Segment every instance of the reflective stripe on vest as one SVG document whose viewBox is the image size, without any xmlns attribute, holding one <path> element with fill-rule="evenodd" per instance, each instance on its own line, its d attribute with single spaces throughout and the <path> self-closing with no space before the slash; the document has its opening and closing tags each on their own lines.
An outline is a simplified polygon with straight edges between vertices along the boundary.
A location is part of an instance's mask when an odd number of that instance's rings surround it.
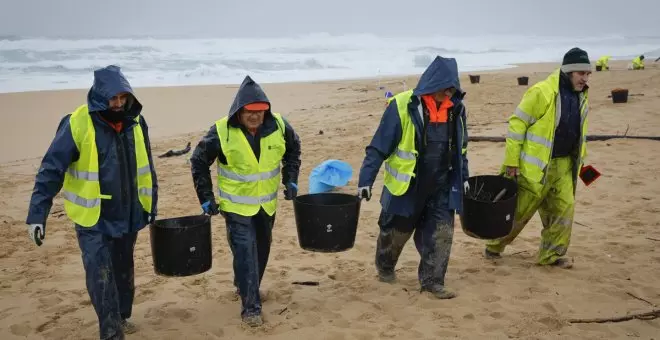
<svg viewBox="0 0 660 340">
<path fill-rule="evenodd" d="M 559 70 L 555 70 L 549 77 L 530 88 L 514 112 L 514 116 L 526 123 L 525 125 L 519 124 L 511 124 L 506 138 L 523 144 L 519 155 L 519 166 L 522 175 L 534 182 L 543 182 L 547 174 L 547 167 L 551 158 L 556 128 L 561 118 L 561 98 L 559 92 Z M 579 154 L 576 164 L 581 165 L 586 155 L 586 143 L 588 107 L 588 91 L 584 91 L 580 95 L 581 136 L 579 146 Z M 580 165 L 575 168 L 579 171 Z"/>
<path fill-rule="evenodd" d="M 409 90 L 391 97 L 388 101 L 396 100 L 398 114 L 400 119 L 402 131 L 401 139 L 395 152 L 390 155 L 385 162 L 385 167 L 384 184 L 393 196 L 401 196 L 408 190 L 411 179 L 415 176 L 414 171 L 416 164 L 418 152 L 415 147 L 415 127 L 408 110 L 408 105 L 411 101 L 413 90 Z"/>
<path fill-rule="evenodd" d="M 75 162 L 71 163 L 65 174 L 62 193 L 65 200 L 64 204 L 67 215 L 75 223 L 84 227 L 92 227 L 97 223 L 100 216 L 101 199 L 113 199 L 110 195 L 100 194 L 98 151 L 96 146 L 95 129 L 86 104 L 82 105 L 71 114 L 69 121 L 73 139 L 79 153 L 79 159 Z M 133 128 L 136 153 L 137 170 L 138 196 L 145 211 L 151 212 L 152 192 L 151 169 L 144 139 L 138 116 L 135 120 L 139 123 Z"/>
<path fill-rule="evenodd" d="M 278 113 L 272 113 L 278 126 L 276 131 L 260 139 L 260 157 L 257 159 L 246 137 L 241 129 L 230 126 L 226 117 L 216 122 L 216 127 L 221 145 L 221 149 L 227 161 L 227 165 L 217 161 L 218 182 L 218 198 L 220 210 L 234 213 L 244 216 L 254 216 L 262 208 L 271 216 L 276 212 L 278 190 L 281 177 L 281 161 L 286 148 L 284 136 L 284 121 Z"/>
</svg>

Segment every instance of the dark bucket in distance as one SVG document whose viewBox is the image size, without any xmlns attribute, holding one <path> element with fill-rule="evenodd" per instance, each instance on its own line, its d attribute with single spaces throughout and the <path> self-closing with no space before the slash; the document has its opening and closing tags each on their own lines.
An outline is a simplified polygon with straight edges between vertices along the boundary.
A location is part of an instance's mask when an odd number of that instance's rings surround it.
<svg viewBox="0 0 660 340">
<path fill-rule="evenodd" d="M 150 226 L 150 236 L 153 262 L 156 273 L 167 276 L 188 276 L 202 273 L 210 269 L 212 265 L 211 226 L 211 217 L 204 215 L 190 216 L 158 220 Z"/>
<path fill-rule="evenodd" d="M 525 76 L 521 77 L 518 77 L 517 79 L 518 85 L 522 85 L 520 86 L 526 85 L 524 86 L 528 85 L 529 78 Z"/>
<path fill-rule="evenodd" d="M 476 84 L 480 83 L 480 75 L 469 75 L 470 81 L 472 84 Z"/>
<path fill-rule="evenodd" d="M 613 103 L 625 103 L 628 101 L 629 91 L 628 89 L 616 89 L 611 91 L 611 94 Z"/>
<path fill-rule="evenodd" d="M 489 175 L 475 176 L 468 179 L 470 189 L 463 199 L 463 212 L 460 216 L 460 219 L 463 231 L 469 236 L 480 239 L 495 239 L 503 237 L 509 234 L 513 227 L 514 217 L 517 204 L 517 196 L 518 190 L 517 183 L 513 180 L 503 176 Z"/>
<path fill-rule="evenodd" d="M 358 196 L 340 193 L 319 193 L 298 196 L 294 200 L 293 205 L 300 248 L 305 250 L 319 252 L 341 252 L 352 248 L 355 242 L 361 202 Z"/>
<path fill-rule="evenodd" d="M 595 70 L 598 71 L 602 71 L 602 66 L 598 65 L 596 67 L 595 65 Z"/>
</svg>

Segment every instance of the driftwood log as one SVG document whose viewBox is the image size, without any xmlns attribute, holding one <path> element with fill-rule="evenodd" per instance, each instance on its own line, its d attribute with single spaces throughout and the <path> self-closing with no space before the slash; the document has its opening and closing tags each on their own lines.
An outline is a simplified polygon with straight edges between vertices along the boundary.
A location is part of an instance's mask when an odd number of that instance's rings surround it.
<svg viewBox="0 0 660 340">
<path fill-rule="evenodd" d="M 157 157 L 162 158 L 168 157 L 179 156 L 188 153 L 191 149 L 191 144 L 192 143 L 188 142 L 185 148 L 180 150 L 170 150 L 165 153 Z"/>
<path fill-rule="evenodd" d="M 620 322 L 627 321 L 635 319 L 644 320 L 652 320 L 660 317 L 660 309 L 656 309 L 648 312 L 642 313 L 632 314 L 624 316 L 607 318 L 582 319 L 569 319 L 568 322 L 571 323 L 599 323 Z"/>
<path fill-rule="evenodd" d="M 649 140 L 660 141 L 660 136 L 636 136 L 614 135 L 587 135 L 587 141 L 602 141 L 614 139 L 640 139 Z M 479 142 L 506 142 L 506 137 L 483 136 L 468 136 L 468 141 Z"/>
</svg>

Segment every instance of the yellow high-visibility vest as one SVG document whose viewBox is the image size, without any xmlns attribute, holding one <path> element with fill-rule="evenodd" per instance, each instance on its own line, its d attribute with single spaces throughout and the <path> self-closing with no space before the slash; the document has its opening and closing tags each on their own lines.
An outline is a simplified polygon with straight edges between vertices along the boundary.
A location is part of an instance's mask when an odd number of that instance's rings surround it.
<svg viewBox="0 0 660 340">
<path fill-rule="evenodd" d="M 113 199 L 110 195 L 101 194 L 100 183 L 98 153 L 95 136 L 95 129 L 87 105 L 81 105 L 70 115 L 69 122 L 73 139 L 79 153 L 79 159 L 75 162 L 71 163 L 65 174 L 62 193 L 65 199 L 65 210 L 69 218 L 78 225 L 85 227 L 92 227 L 99 221 L 102 199 Z M 137 115 L 135 119 L 137 123 L 133 129 L 135 146 L 137 169 L 137 187 L 139 200 L 144 210 L 150 214 L 152 207 L 152 173 L 143 132 Z"/>
<path fill-rule="evenodd" d="M 231 127 L 228 123 L 228 116 L 215 122 L 222 151 L 227 161 L 226 165 L 217 160 L 217 168 L 218 202 L 220 210 L 246 216 L 255 216 L 262 207 L 266 213 L 271 216 L 275 213 L 277 206 L 277 197 L 279 185 L 281 178 L 281 162 L 286 149 L 284 134 L 284 121 L 278 113 L 272 113 L 278 125 L 278 130 L 260 139 L 260 157 L 257 159 L 246 137 L 240 128 Z"/>
<path fill-rule="evenodd" d="M 412 99 L 414 90 L 409 90 L 400 93 L 388 99 L 388 103 L 396 99 L 397 109 L 401 124 L 402 131 L 401 139 L 394 153 L 386 159 L 385 164 L 384 184 L 393 196 L 400 196 L 406 193 L 409 188 L 411 179 L 415 176 L 414 170 L 417 162 L 418 152 L 415 145 L 415 136 L 416 132 L 414 123 L 409 113 L 408 106 Z M 460 117 L 461 132 L 464 128 L 463 117 Z M 462 148 L 462 154 L 467 154 L 467 148 Z M 419 109 L 422 114 L 421 103 Z"/>
<path fill-rule="evenodd" d="M 561 114 L 561 97 L 559 89 L 560 70 L 556 70 L 546 79 L 529 88 L 524 95 L 514 113 L 509 119 L 509 128 L 506 140 L 506 147 L 505 158 L 503 166 L 518 167 L 522 175 L 533 182 L 540 183 L 544 181 L 548 170 L 548 165 L 551 159 L 556 127 L 558 126 Z M 583 91 L 580 95 L 581 132 L 576 170 L 579 170 L 586 156 L 586 140 L 588 121 L 588 91 Z"/>
<path fill-rule="evenodd" d="M 401 139 L 395 151 L 386 159 L 385 163 L 384 184 L 393 196 L 400 196 L 406 193 L 409 188 L 411 179 L 415 176 L 414 172 L 417 160 L 418 152 L 415 145 L 415 127 L 408 111 L 408 104 L 412 101 L 413 90 L 407 90 L 389 98 L 388 103 L 395 99 L 396 101 L 398 114 L 400 119 L 402 131 Z"/>
</svg>

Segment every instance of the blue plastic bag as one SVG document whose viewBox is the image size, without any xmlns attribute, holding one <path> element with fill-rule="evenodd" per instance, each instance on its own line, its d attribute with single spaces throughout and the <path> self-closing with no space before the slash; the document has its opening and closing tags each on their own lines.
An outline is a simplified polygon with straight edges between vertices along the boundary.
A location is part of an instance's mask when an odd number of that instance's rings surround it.
<svg viewBox="0 0 660 340">
<path fill-rule="evenodd" d="M 338 186 L 343 186 L 348 183 L 352 176 L 352 167 L 347 163 L 339 160 L 331 159 L 332 160 L 327 160 L 315 167 L 312 171 L 309 177 L 309 194 L 327 192 Z"/>
</svg>

